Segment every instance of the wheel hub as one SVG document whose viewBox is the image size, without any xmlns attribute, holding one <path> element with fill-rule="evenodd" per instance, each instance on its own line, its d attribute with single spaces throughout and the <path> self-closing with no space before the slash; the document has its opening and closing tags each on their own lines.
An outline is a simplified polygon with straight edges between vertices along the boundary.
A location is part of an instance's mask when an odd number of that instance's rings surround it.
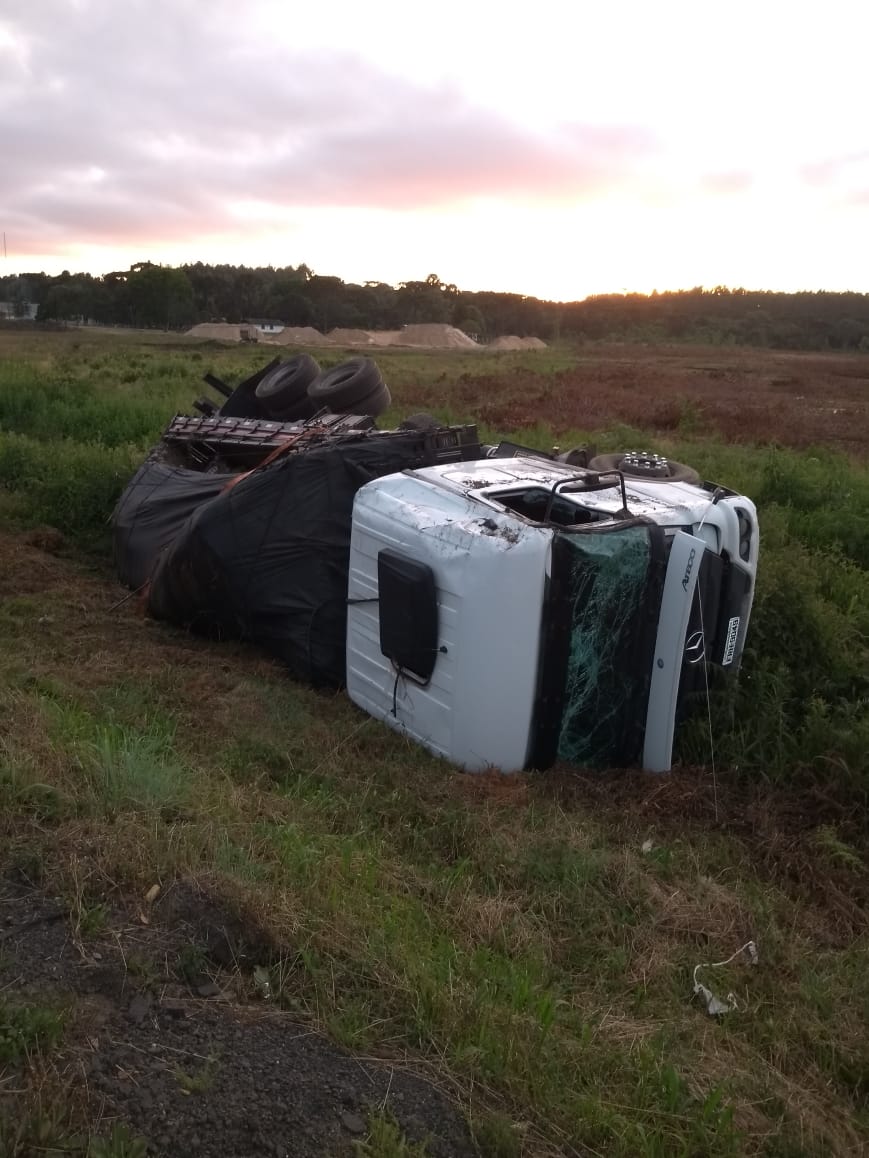
<svg viewBox="0 0 869 1158">
<path fill-rule="evenodd" d="M 670 463 L 665 457 L 648 451 L 627 451 L 622 459 L 621 466 L 623 473 L 634 476 L 660 478 L 667 478 L 670 474 Z"/>
</svg>

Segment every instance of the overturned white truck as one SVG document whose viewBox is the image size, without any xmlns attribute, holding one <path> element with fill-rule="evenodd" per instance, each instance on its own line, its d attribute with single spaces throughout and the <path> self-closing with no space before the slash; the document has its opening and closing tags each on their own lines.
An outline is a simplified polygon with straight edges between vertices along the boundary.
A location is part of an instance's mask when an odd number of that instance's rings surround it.
<svg viewBox="0 0 869 1158">
<path fill-rule="evenodd" d="M 670 768 L 676 725 L 707 686 L 707 663 L 734 674 L 740 663 L 753 599 L 759 542 L 756 510 L 748 498 L 701 480 L 694 471 L 646 452 L 560 458 L 507 443 L 483 447 L 473 426 L 446 426 L 418 419 L 397 430 L 377 431 L 371 416 L 318 412 L 304 420 L 278 421 L 257 414 L 259 375 L 233 392 L 227 405 L 196 418 L 177 416 L 122 496 L 114 515 L 116 560 L 122 581 L 141 591 L 151 614 L 218 637 L 246 638 L 276 654 L 296 676 L 319 686 L 344 686 L 356 705 L 466 770 L 545 769 L 559 760 L 590 767 Z"/>
<path fill-rule="evenodd" d="M 374 481 L 358 491 L 353 509 L 348 596 L 347 691 L 356 704 L 469 770 L 546 768 L 557 759 L 594 767 L 638 764 L 655 772 L 670 768 L 675 723 L 704 674 L 705 662 L 735 671 L 742 653 L 753 595 L 758 545 L 757 515 L 750 500 L 709 484 L 667 480 L 668 463 L 645 456 L 621 456 L 620 470 L 579 469 L 525 454 L 404 472 Z"/>
</svg>

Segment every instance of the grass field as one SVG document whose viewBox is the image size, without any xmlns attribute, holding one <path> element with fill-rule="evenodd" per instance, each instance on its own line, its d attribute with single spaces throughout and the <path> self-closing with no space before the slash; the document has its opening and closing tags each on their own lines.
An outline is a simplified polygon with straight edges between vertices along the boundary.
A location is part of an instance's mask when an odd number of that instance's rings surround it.
<svg viewBox="0 0 869 1158">
<path fill-rule="evenodd" d="M 195 890 L 255 944 L 257 965 L 209 964 L 238 1008 L 255 1003 L 266 973 L 272 1002 L 362 1057 L 382 1057 L 425 1074 L 461 1108 L 481 1155 L 853 1155 L 869 1144 L 867 869 L 869 558 L 869 356 L 768 354 L 763 351 L 597 347 L 502 355 L 378 351 L 395 402 L 391 418 L 424 409 L 542 447 L 593 441 L 603 450 L 648 443 L 758 501 L 763 546 L 753 624 L 739 688 L 713 703 L 714 779 L 705 720 L 681 736 L 678 768 L 667 778 L 560 768 L 545 776 L 465 777 L 358 713 L 344 697 L 313 693 L 243 646 L 208 644 L 144 619 L 110 575 L 106 519 L 127 478 L 174 411 L 188 410 L 208 369 L 231 381 L 264 363 L 270 353 L 164 336 L 0 333 L 0 857 L 7 878 L 58 899 L 71 940 L 89 962 L 122 950 L 125 985 L 150 991 L 208 951 L 195 931 L 175 938 L 159 963 L 130 967 L 129 931 L 148 889 Z M 0 940 L 0 1106 L 28 1129 L 0 1128 L 0 1158 L 52 1150 L 133 1156 L 139 1139 L 163 1153 L 139 1104 L 119 1080 L 101 1101 L 79 1065 L 90 1048 L 87 1005 L 74 985 L 28 976 Z M 739 1008 L 714 1021 L 691 992 L 694 964 L 725 959 L 751 937 L 760 959 L 703 975 L 717 993 L 735 992 Z M 372 1118 L 362 1154 L 417 1154 L 399 1131 Z M 172 919 L 158 908 L 139 939 Z"/>
</svg>

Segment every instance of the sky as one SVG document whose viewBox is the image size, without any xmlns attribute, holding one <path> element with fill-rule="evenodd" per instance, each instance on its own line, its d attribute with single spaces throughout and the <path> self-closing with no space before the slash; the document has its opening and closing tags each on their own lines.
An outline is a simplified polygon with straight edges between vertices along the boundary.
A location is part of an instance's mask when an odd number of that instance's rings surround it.
<svg viewBox="0 0 869 1158">
<path fill-rule="evenodd" d="M 172 265 L 190 261 L 279 266 L 306 264 L 317 273 L 396 284 L 433 274 L 466 290 L 499 290 L 572 301 L 590 294 L 723 285 L 756 289 L 869 291 L 869 90 L 865 60 L 869 11 L 859 0 L 727 0 L 535 0 L 531 2 L 335 0 L 0 0 L 0 226 L 7 243 L 1 272 L 84 270 L 99 274 L 145 260 Z"/>
</svg>

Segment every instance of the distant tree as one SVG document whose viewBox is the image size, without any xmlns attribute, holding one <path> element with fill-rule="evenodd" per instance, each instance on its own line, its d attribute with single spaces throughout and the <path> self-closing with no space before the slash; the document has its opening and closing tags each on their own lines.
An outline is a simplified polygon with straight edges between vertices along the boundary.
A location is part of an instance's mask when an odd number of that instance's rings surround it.
<svg viewBox="0 0 869 1158">
<path fill-rule="evenodd" d="M 434 323 L 445 323 L 450 321 L 452 310 L 452 301 L 443 291 L 443 285 L 436 274 L 431 274 L 423 281 L 401 282 L 397 295 L 396 308 L 401 324 Z"/>
<path fill-rule="evenodd" d="M 467 303 L 463 300 L 458 301 L 453 317 L 453 325 L 467 334 L 474 336 L 479 340 L 487 340 L 487 329 L 485 320 L 479 309 L 471 303 Z"/>
<path fill-rule="evenodd" d="M 247 317 L 275 317 L 291 325 L 315 325 L 325 331 L 340 326 L 390 330 L 411 322 L 449 322 L 487 339 L 509 333 L 550 338 L 736 343 L 795 349 L 866 350 L 869 345 L 869 294 L 802 291 L 792 294 L 719 286 L 642 294 L 593 295 L 581 301 L 551 302 L 513 293 L 465 292 L 433 272 L 420 281 L 405 281 L 397 287 L 378 281 L 346 284 L 341 278 L 319 275 L 308 265 L 255 267 L 193 263 L 175 269 L 140 261 L 127 270 L 108 273 L 101 278 L 65 270 L 55 278 L 36 272 L 0 276 L 0 296 L 22 314 L 30 301 L 39 304 L 38 320 L 91 318 L 102 323 L 172 327 L 198 320 L 240 321 Z"/>
<path fill-rule="evenodd" d="M 365 304 L 366 328 L 388 330 L 396 328 L 400 324 L 398 318 L 398 294 L 394 287 L 385 283 L 377 281 L 368 281 L 361 287 Z"/>
<path fill-rule="evenodd" d="M 193 293 L 189 279 L 183 270 L 154 265 L 150 263 L 139 263 L 132 267 L 127 278 L 128 303 L 131 319 L 134 325 L 147 328 L 171 328 L 190 324 L 194 314 Z"/>
<path fill-rule="evenodd" d="M 344 283 L 341 278 L 314 275 L 306 283 L 304 291 L 311 303 L 317 328 L 323 333 L 345 323 L 341 320 L 343 312 L 342 307 Z"/>
<path fill-rule="evenodd" d="M 848 349 L 858 349 L 864 337 L 869 335 L 869 327 L 866 323 L 862 323 L 851 317 L 846 316 L 836 322 L 834 328 L 834 341 L 839 348 Z"/>
</svg>

